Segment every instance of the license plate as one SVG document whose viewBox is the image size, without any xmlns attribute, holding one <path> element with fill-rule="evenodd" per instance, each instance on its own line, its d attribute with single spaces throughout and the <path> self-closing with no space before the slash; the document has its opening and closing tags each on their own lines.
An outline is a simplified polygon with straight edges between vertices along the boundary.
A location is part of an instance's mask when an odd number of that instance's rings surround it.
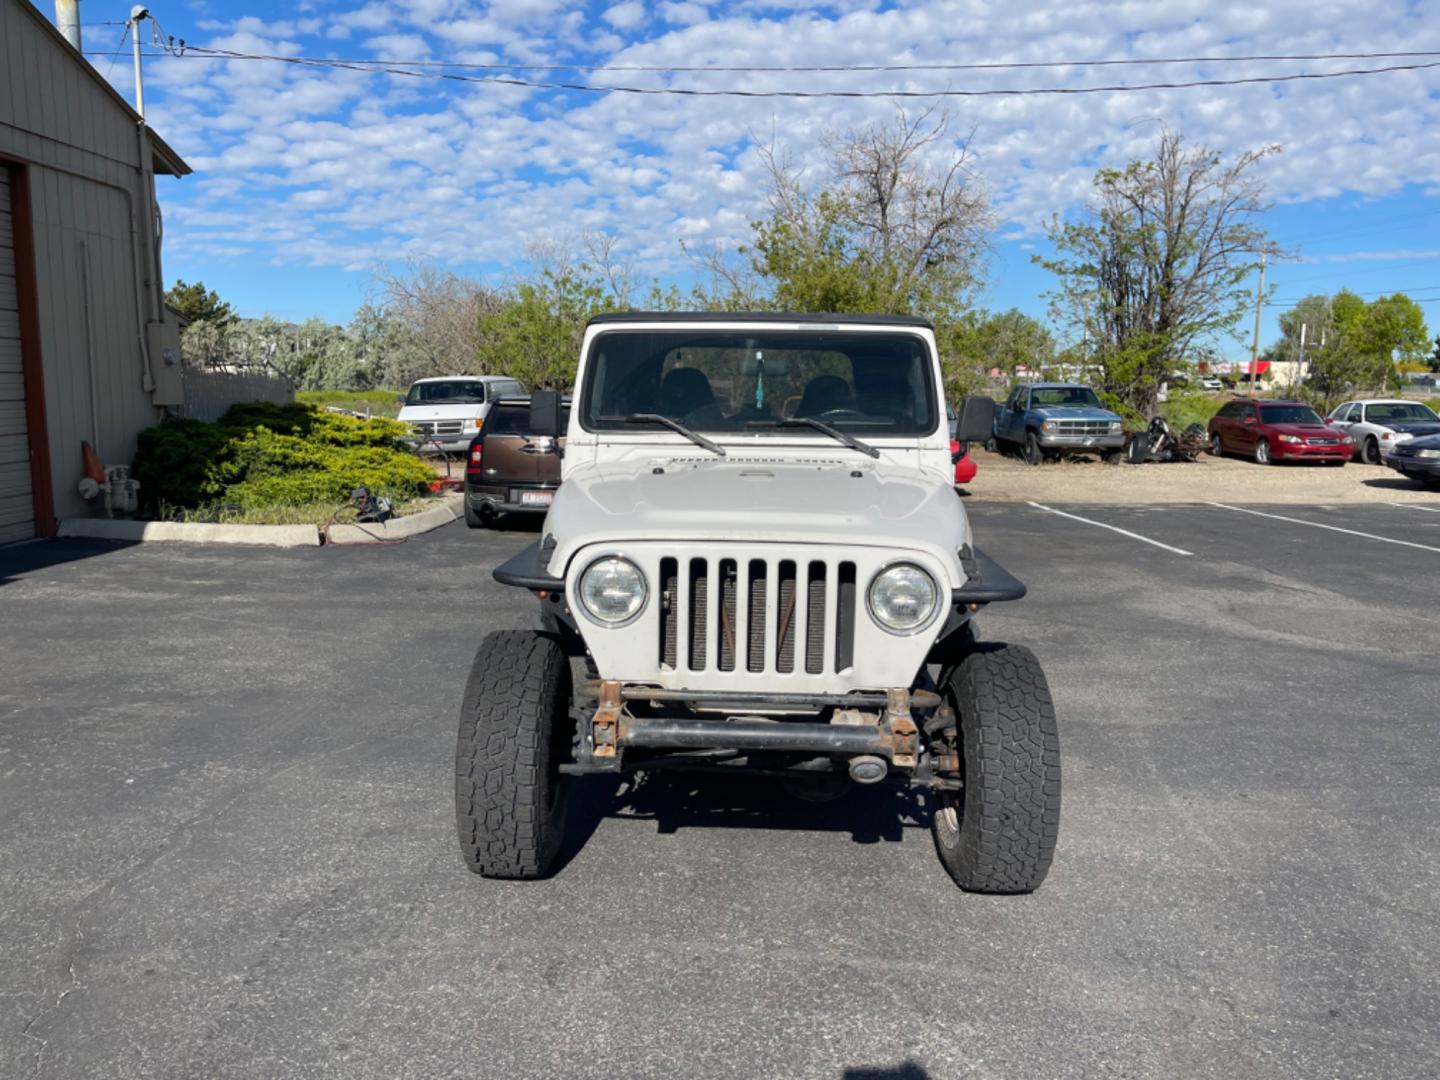
<svg viewBox="0 0 1440 1080">
<path fill-rule="evenodd" d="M 553 492 L 545 491 L 526 491 L 521 493 L 521 505 L 550 506 L 553 499 Z"/>
</svg>

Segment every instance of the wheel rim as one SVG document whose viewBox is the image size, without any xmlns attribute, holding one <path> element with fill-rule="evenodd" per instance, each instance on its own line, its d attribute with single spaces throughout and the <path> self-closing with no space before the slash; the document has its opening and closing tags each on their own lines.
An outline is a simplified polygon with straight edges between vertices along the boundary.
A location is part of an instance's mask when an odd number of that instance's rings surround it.
<svg viewBox="0 0 1440 1080">
<path fill-rule="evenodd" d="M 1270 459 L 1268 444 L 1262 441 L 1257 444 L 1256 451 L 1256 461 L 1262 464 L 1268 464 Z"/>
<path fill-rule="evenodd" d="M 944 848 L 951 849 L 957 846 L 959 842 L 961 817 L 962 813 L 956 793 L 945 791 L 937 792 L 937 804 L 934 814 L 934 826 L 937 839 Z"/>
<path fill-rule="evenodd" d="M 1376 464 L 1379 456 L 1378 445 L 1372 437 L 1366 441 L 1364 455 L 1366 464 Z"/>
</svg>

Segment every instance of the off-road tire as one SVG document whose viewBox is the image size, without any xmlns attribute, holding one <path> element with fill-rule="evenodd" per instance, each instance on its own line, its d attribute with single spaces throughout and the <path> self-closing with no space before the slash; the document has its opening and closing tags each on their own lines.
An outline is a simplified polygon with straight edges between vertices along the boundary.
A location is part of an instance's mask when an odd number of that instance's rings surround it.
<svg viewBox="0 0 1440 1080">
<path fill-rule="evenodd" d="M 1269 447 L 1268 440 L 1261 438 L 1256 444 L 1254 452 L 1254 458 L 1257 463 L 1261 465 L 1274 465 L 1274 460 Z"/>
<path fill-rule="evenodd" d="M 1000 644 L 980 644 L 943 677 L 942 690 L 958 718 L 958 742 L 964 786 L 961 792 L 937 792 L 931 827 L 940 861 L 962 890 L 983 893 L 1010 894 L 1031 892 L 1043 882 L 1050 868 L 1058 834 L 1061 803 L 1061 767 L 1057 722 L 1046 678 L 1035 655 L 1024 647 Z"/>
<path fill-rule="evenodd" d="M 463 698 L 456 752 L 456 822 L 462 855 L 469 869 L 486 877 L 528 879 L 545 876 L 558 852 L 564 832 L 567 781 L 557 767 L 571 755 L 574 723 L 570 720 L 571 677 L 568 659 L 556 637 L 537 631 L 494 631 L 483 640 L 473 663 Z"/>
<path fill-rule="evenodd" d="M 493 518 L 476 510 L 472 507 L 467 499 L 464 505 L 464 516 L 467 526 L 473 529 L 488 528 Z"/>
<path fill-rule="evenodd" d="M 1039 442 L 1038 437 L 1034 431 L 1027 431 L 1025 437 L 1022 449 L 1022 457 L 1028 465 L 1039 466 L 1044 461 L 1045 453 Z"/>
<path fill-rule="evenodd" d="M 1361 452 L 1361 462 L 1368 465 L 1377 465 L 1382 464 L 1382 460 L 1377 439 L 1373 436 L 1369 436 L 1363 441 Z"/>
</svg>

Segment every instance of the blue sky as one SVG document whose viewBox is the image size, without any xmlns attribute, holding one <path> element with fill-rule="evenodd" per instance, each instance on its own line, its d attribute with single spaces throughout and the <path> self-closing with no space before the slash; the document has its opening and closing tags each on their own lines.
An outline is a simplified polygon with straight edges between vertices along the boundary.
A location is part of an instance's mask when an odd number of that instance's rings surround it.
<svg viewBox="0 0 1440 1080">
<path fill-rule="evenodd" d="M 799 162 L 821 161 L 823 133 L 887 118 L 892 100 L 644 96 L 457 82 L 289 64 L 196 57 L 146 60 L 147 115 L 155 127 L 196 169 L 187 179 L 163 182 L 167 278 L 203 279 L 246 314 L 345 321 L 371 288 L 375 268 L 408 258 L 433 261 L 497 284 L 521 272 L 538 244 L 576 251 L 583 233 L 606 232 L 642 276 L 687 282 L 694 270 L 680 248 L 735 247 L 764 207 L 765 182 L 757 145 L 773 139 Z M 151 9 L 167 34 L 195 46 L 266 55 L 533 66 L 495 74 L 601 85 L 693 88 L 919 90 L 1127 84 L 1377 66 L 1368 60 L 975 71 L 694 73 L 547 71 L 552 65 L 870 65 L 1440 50 L 1440 15 L 1427 0 L 1318 0 L 1025 3 L 807 3 L 803 0 L 710 4 L 694 0 L 577 4 L 561 0 L 301 0 L 297 3 L 159 2 Z M 1270 271 L 1279 301 L 1349 287 L 1365 295 L 1404 289 L 1423 302 L 1431 328 L 1440 331 L 1440 69 L 1263 85 L 1057 97 L 952 98 L 953 129 L 968 140 L 999 221 L 982 304 L 1044 315 L 1049 276 L 1030 264 L 1050 214 L 1075 212 L 1097 167 L 1146 156 L 1158 121 L 1227 155 L 1274 143 L 1284 150 L 1261 165 L 1276 207 L 1267 222 L 1277 240 L 1302 254 Z M 129 0 L 84 0 L 86 53 L 130 97 L 129 56 L 114 57 Z M 1280 304 L 1266 308 L 1262 338 L 1273 338 Z"/>
</svg>

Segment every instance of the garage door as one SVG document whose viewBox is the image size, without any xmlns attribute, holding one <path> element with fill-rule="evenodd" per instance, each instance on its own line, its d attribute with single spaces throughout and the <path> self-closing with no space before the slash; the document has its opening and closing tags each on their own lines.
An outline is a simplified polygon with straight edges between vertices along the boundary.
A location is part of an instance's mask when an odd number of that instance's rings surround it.
<svg viewBox="0 0 1440 1080">
<path fill-rule="evenodd" d="M 0 165 L 0 543 L 30 538 L 35 535 L 29 454 L 26 433 L 18 306 L 17 300 L 9 170 Z"/>
</svg>

